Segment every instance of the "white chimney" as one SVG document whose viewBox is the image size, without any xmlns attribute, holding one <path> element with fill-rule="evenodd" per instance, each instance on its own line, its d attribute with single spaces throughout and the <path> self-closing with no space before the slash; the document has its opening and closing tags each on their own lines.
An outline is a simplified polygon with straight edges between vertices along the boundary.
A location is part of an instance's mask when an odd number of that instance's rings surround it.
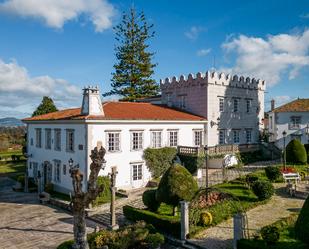
<svg viewBox="0 0 309 249">
<path fill-rule="evenodd" d="M 272 112 L 275 108 L 275 100 L 273 98 L 271 101 L 271 110 Z"/>
<path fill-rule="evenodd" d="M 104 115 L 103 107 L 102 104 L 101 100 L 98 86 L 88 86 L 83 89 L 83 99 L 81 113 L 83 115 Z"/>
</svg>

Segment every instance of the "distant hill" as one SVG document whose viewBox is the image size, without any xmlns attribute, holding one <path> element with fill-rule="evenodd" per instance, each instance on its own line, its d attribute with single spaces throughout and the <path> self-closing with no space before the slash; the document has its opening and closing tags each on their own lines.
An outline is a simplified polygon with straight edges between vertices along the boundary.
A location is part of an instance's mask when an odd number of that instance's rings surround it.
<svg viewBox="0 0 309 249">
<path fill-rule="evenodd" d="M 0 118 L 0 127 L 12 127 L 23 126 L 25 125 L 21 120 L 11 117 L 7 117 L 9 118 Z"/>
</svg>

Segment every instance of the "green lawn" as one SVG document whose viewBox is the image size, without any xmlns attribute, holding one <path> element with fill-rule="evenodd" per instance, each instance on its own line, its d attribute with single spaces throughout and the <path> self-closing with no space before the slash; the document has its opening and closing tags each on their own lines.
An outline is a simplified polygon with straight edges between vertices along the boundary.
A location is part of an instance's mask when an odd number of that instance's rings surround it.
<svg viewBox="0 0 309 249">
<path fill-rule="evenodd" d="M 15 161 L 10 161 L 4 162 L 6 161 L 0 161 L 0 176 L 7 176 L 16 180 L 19 175 L 24 175 L 26 170 L 26 161 L 21 161 L 13 162 Z"/>
<path fill-rule="evenodd" d="M 20 150 L 12 150 L 10 151 L 3 151 L 1 152 L 0 150 L 0 157 L 5 156 L 3 157 L 14 155 L 22 155 L 22 151 Z"/>
</svg>

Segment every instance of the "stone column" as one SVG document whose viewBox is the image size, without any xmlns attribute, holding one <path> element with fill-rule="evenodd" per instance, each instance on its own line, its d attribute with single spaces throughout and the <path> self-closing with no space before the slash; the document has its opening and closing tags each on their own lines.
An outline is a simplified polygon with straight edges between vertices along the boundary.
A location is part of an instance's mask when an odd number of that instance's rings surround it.
<svg viewBox="0 0 309 249">
<path fill-rule="evenodd" d="M 189 203 L 185 201 L 180 201 L 181 209 L 181 240 L 186 240 L 186 237 L 189 233 L 189 210 L 188 205 Z"/>
<path fill-rule="evenodd" d="M 245 228 L 246 226 L 245 221 L 245 217 L 243 213 L 237 213 L 233 218 L 234 231 L 233 248 L 233 249 L 237 249 L 237 241 L 241 239 L 245 238 Z"/>
<path fill-rule="evenodd" d="M 110 211 L 111 215 L 110 220 L 110 229 L 112 230 L 116 230 L 120 227 L 116 224 L 116 217 L 115 206 L 115 202 L 116 186 L 115 188 L 116 180 L 117 168 L 115 165 L 113 168 L 112 166 L 112 172 L 110 173 L 111 183 L 110 189 L 111 193 L 111 198 Z"/>
</svg>

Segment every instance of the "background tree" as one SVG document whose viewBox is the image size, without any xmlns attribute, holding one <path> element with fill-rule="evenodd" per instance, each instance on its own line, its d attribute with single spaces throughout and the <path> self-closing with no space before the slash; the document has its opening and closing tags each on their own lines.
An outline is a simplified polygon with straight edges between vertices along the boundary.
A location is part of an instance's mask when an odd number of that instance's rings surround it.
<svg viewBox="0 0 309 249">
<path fill-rule="evenodd" d="M 52 99 L 46 96 L 44 96 L 41 103 L 34 112 L 33 111 L 32 117 L 36 116 L 53 112 L 58 111 L 58 110 L 55 105 Z"/>
<path fill-rule="evenodd" d="M 198 186 L 196 181 L 187 169 L 179 164 L 175 164 L 166 171 L 162 177 L 156 192 L 156 198 L 159 203 L 163 202 L 169 204 L 173 206 L 173 215 L 175 215 L 177 206 L 181 200 L 190 201 L 198 190 Z"/>
<path fill-rule="evenodd" d="M 133 101 L 139 98 L 153 96 L 159 93 L 159 87 L 152 78 L 156 64 L 153 64 L 151 61 L 154 54 L 147 51 L 148 47 L 147 41 L 154 36 L 154 32 L 151 31 L 154 25 L 148 25 L 145 16 L 143 12 L 137 14 L 134 8 L 131 8 L 129 12 L 123 14 L 122 22 L 114 28 L 116 35 L 116 39 L 119 45 L 115 47 L 116 58 L 118 62 L 114 66 L 115 72 L 112 73 L 112 91 L 103 94 L 103 96 L 120 95 L 123 101 Z"/>
</svg>

